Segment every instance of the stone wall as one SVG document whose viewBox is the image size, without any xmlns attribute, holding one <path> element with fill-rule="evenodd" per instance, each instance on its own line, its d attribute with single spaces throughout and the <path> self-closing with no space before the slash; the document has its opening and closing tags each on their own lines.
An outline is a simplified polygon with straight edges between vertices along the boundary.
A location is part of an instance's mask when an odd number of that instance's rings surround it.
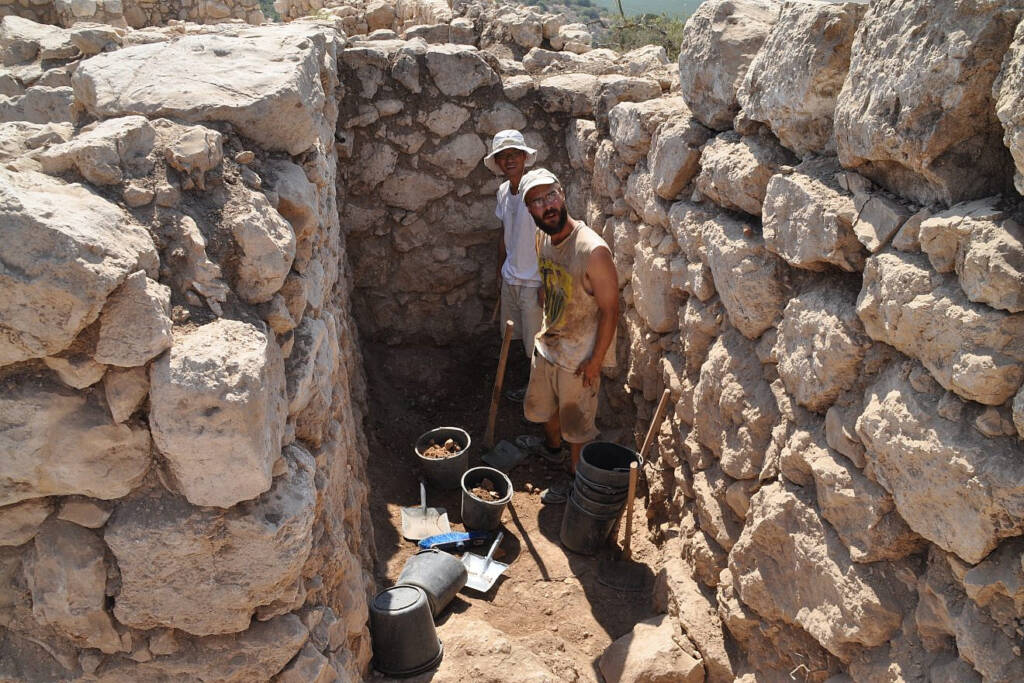
<svg viewBox="0 0 1024 683">
<path fill-rule="evenodd" d="M 895 0 L 838 3 L 708 0 L 688 23 L 678 65 L 668 64 L 663 51 L 549 50 L 558 35 L 532 19 L 492 22 L 488 13 L 437 20 L 393 4 L 328 9 L 323 22 L 259 28 L 178 26 L 160 30 L 42 29 L 4 20 L 0 88 L 0 185 L 16 238 L 0 241 L 10 297 L 2 301 L 0 436 L 14 457 L 3 473 L 0 664 L 11 678 L 165 676 L 255 679 L 316 680 L 328 667 L 355 679 L 369 657 L 365 628 L 369 532 L 363 512 L 362 378 L 355 330 L 375 343 L 452 344 L 490 328 L 499 227 L 492 215 L 496 179 L 479 163 L 495 130 L 519 127 L 566 186 L 571 212 L 602 233 L 612 248 L 623 292 L 618 369 L 606 376 L 605 417 L 634 415 L 641 434 L 664 387 L 673 401 L 645 470 L 651 533 L 665 549 L 656 600 L 701 656 L 709 680 L 916 680 L 1021 680 L 1024 391 L 1024 286 L 1020 196 L 1024 29 L 1014 3 Z M 60 580 L 76 586 L 74 595 L 49 589 Z"/>
<path fill-rule="evenodd" d="M 0 17 L 11 15 L 29 19 L 40 23 L 57 25 L 67 28 L 82 22 L 106 24 L 114 26 L 139 28 L 164 25 L 171 21 L 187 21 L 205 24 L 225 22 L 233 19 L 253 24 L 262 24 L 265 20 L 258 0 L 9 0 L 0 0 Z"/>
<path fill-rule="evenodd" d="M 367 510 L 364 384 L 336 193 L 337 54 L 342 40 L 332 27 L 301 23 L 260 29 L 226 25 L 123 32 L 106 27 L 60 29 L 6 16 L 0 27 L 4 82 L 21 94 L 0 97 L 0 291 L 0 606 L 0 678 L 7 680 L 358 680 L 369 664 L 366 596 L 372 593 L 372 533 Z"/>
</svg>

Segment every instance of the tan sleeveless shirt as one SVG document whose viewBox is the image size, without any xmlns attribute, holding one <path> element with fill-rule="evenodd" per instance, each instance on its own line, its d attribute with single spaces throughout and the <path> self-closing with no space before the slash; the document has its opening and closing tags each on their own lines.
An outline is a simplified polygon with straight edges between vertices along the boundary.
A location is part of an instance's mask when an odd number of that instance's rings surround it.
<svg viewBox="0 0 1024 683">
<path fill-rule="evenodd" d="M 584 289 L 584 278 L 589 257 L 596 248 L 609 248 L 600 236 L 581 221 L 576 221 L 575 227 L 568 237 L 556 246 L 552 244 L 551 237 L 542 231 L 537 230 L 537 249 L 540 273 L 545 295 L 543 326 L 536 339 L 536 347 L 539 353 L 552 363 L 567 370 L 575 372 L 581 363 L 590 356 L 594 348 L 598 331 L 599 311 L 595 298 Z M 615 334 L 601 364 L 606 367 L 615 365 Z"/>
</svg>

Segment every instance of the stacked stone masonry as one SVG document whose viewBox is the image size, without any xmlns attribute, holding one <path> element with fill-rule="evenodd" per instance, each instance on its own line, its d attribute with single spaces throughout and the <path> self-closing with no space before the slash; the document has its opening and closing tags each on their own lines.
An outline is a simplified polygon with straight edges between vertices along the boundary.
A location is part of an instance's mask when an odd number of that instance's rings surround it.
<svg viewBox="0 0 1024 683">
<path fill-rule="evenodd" d="M 1024 678 L 1024 458 L 1024 235 L 1022 229 L 1024 23 L 1019 2 L 707 0 L 687 24 L 678 65 L 651 46 L 619 56 L 530 10 L 417 1 L 318 7 L 277 3 L 284 17 L 316 16 L 281 26 L 177 25 L 163 29 L 59 28 L 3 19 L 0 154 L 3 300 L 0 304 L 0 440 L 11 457 L 0 472 L 0 674 L 11 678 L 359 680 L 371 654 L 365 628 L 370 555 L 361 424 L 365 403 L 357 336 L 378 343 L 448 343 L 485 331 L 496 294 L 495 178 L 480 162 L 495 131 L 518 127 L 565 186 L 570 211 L 606 237 L 619 272 L 622 310 L 618 364 L 603 383 L 603 424 L 635 414 L 639 433 L 664 387 L 674 402 L 646 465 L 650 529 L 664 549 L 655 602 L 667 617 L 639 624 L 635 633 L 682 680 L 799 680 L 1015 681 Z M 606 676 L 624 672 L 620 642 L 600 665 Z M 201 94 L 175 84 L 204 83 Z"/>
</svg>

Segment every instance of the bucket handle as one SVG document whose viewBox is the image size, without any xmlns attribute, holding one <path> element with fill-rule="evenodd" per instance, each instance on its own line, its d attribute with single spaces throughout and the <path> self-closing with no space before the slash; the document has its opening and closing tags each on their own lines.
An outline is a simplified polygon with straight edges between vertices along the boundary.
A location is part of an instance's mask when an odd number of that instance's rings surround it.
<svg viewBox="0 0 1024 683">
<path fill-rule="evenodd" d="M 621 493 L 624 489 L 612 487 L 592 481 L 578 471 L 575 476 L 582 480 L 587 486 L 606 494 L 611 495 Z"/>
</svg>

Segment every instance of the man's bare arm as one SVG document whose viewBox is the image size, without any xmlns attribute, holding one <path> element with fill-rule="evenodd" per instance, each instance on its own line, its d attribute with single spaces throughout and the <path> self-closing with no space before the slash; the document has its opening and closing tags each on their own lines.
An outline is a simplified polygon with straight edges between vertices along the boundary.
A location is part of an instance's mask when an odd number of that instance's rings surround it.
<svg viewBox="0 0 1024 683">
<path fill-rule="evenodd" d="M 615 335 L 619 313 L 618 296 L 618 277 L 610 251 L 604 248 L 600 248 L 593 251 L 589 257 L 586 274 L 591 286 L 593 295 L 599 311 L 597 336 L 592 354 L 578 369 L 577 374 L 582 373 L 584 384 L 589 386 L 597 379 L 604 357 Z"/>
</svg>

